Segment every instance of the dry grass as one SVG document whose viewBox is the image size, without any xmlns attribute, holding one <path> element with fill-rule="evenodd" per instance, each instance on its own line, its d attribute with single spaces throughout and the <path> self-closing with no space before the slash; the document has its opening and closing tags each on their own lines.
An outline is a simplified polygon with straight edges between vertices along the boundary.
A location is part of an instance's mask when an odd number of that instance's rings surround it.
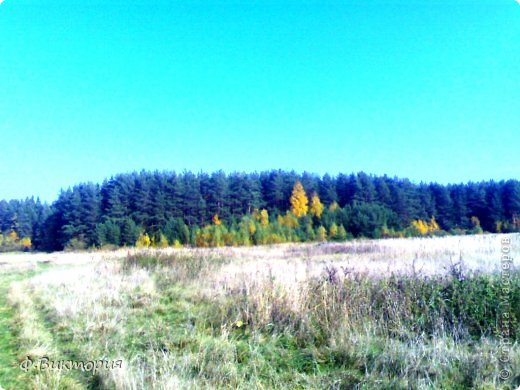
<svg viewBox="0 0 520 390">
<path fill-rule="evenodd" d="M 311 261 L 314 275 L 320 273 L 324 265 L 333 261 L 336 266 L 349 268 L 354 272 L 368 273 L 373 276 L 379 275 L 383 272 L 399 274 L 418 272 L 428 275 L 443 273 L 462 258 L 467 270 L 479 270 L 485 272 L 493 272 L 499 270 L 500 264 L 501 238 L 508 237 L 512 240 L 513 256 L 520 254 L 520 234 L 499 235 L 495 234 L 456 236 L 425 238 L 365 240 L 358 240 L 341 243 L 312 243 L 246 247 L 232 247 L 201 249 L 184 248 L 148 249 L 124 248 L 112 251 L 37 253 L 0 253 L 0 274 L 14 270 L 33 269 L 39 264 L 43 263 L 61 266 L 70 265 L 89 264 L 110 259 L 120 259 L 143 252 L 153 255 L 183 255 L 197 257 L 211 256 L 233 260 L 232 264 L 223 271 L 233 275 L 246 269 L 250 272 L 264 272 L 269 268 L 265 265 L 271 265 L 271 271 L 279 277 L 295 271 L 297 280 L 309 275 L 308 263 L 301 260 Z"/>
<path fill-rule="evenodd" d="M 17 260 L 27 269 L 40 261 L 75 267 L 53 269 L 25 281 L 11 284 L 8 303 L 15 309 L 20 355 L 83 359 L 123 359 L 123 370 L 101 370 L 94 378 L 72 372 L 30 372 L 28 388 L 81 388 L 95 384 L 102 388 L 132 389 L 221 388 L 425 388 L 497 388 L 505 384 L 498 377 L 500 367 L 496 356 L 500 342 L 487 331 L 476 339 L 463 324 L 450 326 L 446 318 L 427 318 L 421 328 L 414 329 L 410 319 L 417 305 L 412 296 L 430 289 L 428 280 L 453 272 L 453 264 L 461 262 L 464 274 L 499 271 L 502 235 L 485 235 L 421 239 L 397 239 L 324 244 L 287 244 L 267 247 L 199 249 L 172 249 L 142 252 L 132 250 L 71 254 L 0 256 L 5 271 L 16 268 Z M 511 367 L 520 373 L 520 350 L 515 343 L 511 353 Z M 513 257 L 519 257 L 520 237 L 511 234 Z M 428 316 L 436 311 L 421 308 Z M 398 280 L 409 280 L 404 288 Z"/>
</svg>

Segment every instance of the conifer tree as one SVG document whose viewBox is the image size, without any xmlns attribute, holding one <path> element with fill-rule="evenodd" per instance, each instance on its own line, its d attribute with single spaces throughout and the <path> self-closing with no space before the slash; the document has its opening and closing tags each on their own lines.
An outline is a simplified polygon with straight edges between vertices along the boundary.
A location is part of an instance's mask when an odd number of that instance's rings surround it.
<svg viewBox="0 0 520 390">
<path fill-rule="evenodd" d="M 317 234 L 316 234 L 318 241 L 326 241 L 327 236 L 326 234 L 326 230 L 323 226 L 319 226 L 319 227 L 317 230 Z"/>
<path fill-rule="evenodd" d="M 329 236 L 331 239 L 335 239 L 337 237 L 338 233 L 338 225 L 337 227 L 336 223 L 332 223 L 332 224 L 329 229 Z"/>
<path fill-rule="evenodd" d="M 339 226 L 336 238 L 340 241 L 343 241 L 347 239 L 347 233 L 343 225 L 339 225 Z"/>
<path fill-rule="evenodd" d="M 336 212 L 334 211 L 338 210 L 339 206 L 337 202 L 335 201 L 333 201 L 329 206 L 329 211 L 332 212 Z"/>
</svg>

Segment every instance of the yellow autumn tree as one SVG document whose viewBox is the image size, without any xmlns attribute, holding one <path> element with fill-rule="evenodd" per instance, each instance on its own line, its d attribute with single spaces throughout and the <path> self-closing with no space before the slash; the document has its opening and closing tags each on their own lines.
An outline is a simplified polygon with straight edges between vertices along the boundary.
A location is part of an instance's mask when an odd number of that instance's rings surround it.
<svg viewBox="0 0 520 390">
<path fill-rule="evenodd" d="M 23 249 L 27 251 L 31 249 L 32 245 L 32 242 L 30 237 L 24 237 L 20 242 L 21 245 Z"/>
<path fill-rule="evenodd" d="M 16 231 L 12 230 L 14 231 L 11 231 L 8 235 L 9 239 L 10 239 L 14 242 L 19 240 L 19 237 Z"/>
<path fill-rule="evenodd" d="M 146 248 L 150 246 L 151 244 L 151 240 L 147 233 L 141 233 L 136 242 L 136 247 L 141 248 Z"/>
<path fill-rule="evenodd" d="M 424 235 L 428 233 L 429 230 L 428 225 L 425 221 L 421 220 L 413 220 L 411 224 L 417 231 L 420 235 Z"/>
<path fill-rule="evenodd" d="M 218 214 L 215 214 L 212 218 L 213 223 L 217 226 L 221 225 L 222 222 L 221 221 L 219 218 Z"/>
<path fill-rule="evenodd" d="M 432 217 L 429 222 L 428 222 L 421 220 L 415 220 L 411 222 L 412 227 L 416 229 L 419 234 L 424 235 L 440 230 L 440 228 L 434 217 L 432 215 Z"/>
<path fill-rule="evenodd" d="M 294 186 L 292 194 L 290 198 L 291 208 L 292 213 L 298 218 L 299 218 L 307 214 L 308 208 L 308 199 L 306 195 L 305 191 L 300 181 L 297 181 Z"/>
<path fill-rule="evenodd" d="M 267 210 L 266 209 L 262 209 L 260 212 L 260 223 L 262 227 L 267 227 L 269 223 L 269 215 Z"/>
<path fill-rule="evenodd" d="M 280 215 L 277 218 L 279 224 L 290 228 L 295 228 L 299 226 L 299 224 L 298 220 L 295 215 L 291 212 L 287 211 L 285 215 L 284 216 Z"/>
<path fill-rule="evenodd" d="M 255 234 L 256 230 L 256 226 L 253 220 L 250 220 L 248 224 L 248 230 L 250 235 L 253 236 Z"/>
<path fill-rule="evenodd" d="M 322 204 L 320 199 L 316 192 L 314 192 L 311 198 L 310 207 L 310 214 L 320 219 L 324 209 L 324 205 Z"/>
<path fill-rule="evenodd" d="M 434 216 L 432 216 L 430 221 L 428 225 L 429 232 L 434 232 L 440 230 L 440 228 Z"/>
</svg>

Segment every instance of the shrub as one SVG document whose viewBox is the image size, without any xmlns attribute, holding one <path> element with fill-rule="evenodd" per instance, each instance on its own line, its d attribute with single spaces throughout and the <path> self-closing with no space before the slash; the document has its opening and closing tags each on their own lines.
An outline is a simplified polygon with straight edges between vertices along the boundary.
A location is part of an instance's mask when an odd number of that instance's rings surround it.
<svg viewBox="0 0 520 390">
<path fill-rule="evenodd" d="M 85 241 L 79 238 L 71 238 L 65 246 L 64 250 L 67 251 L 85 250 L 87 247 L 87 245 Z"/>
</svg>

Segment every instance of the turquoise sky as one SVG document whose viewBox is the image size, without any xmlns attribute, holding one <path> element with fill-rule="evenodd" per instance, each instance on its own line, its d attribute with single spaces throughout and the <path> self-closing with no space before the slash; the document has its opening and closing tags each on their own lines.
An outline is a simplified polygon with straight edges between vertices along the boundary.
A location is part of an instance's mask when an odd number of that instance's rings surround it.
<svg viewBox="0 0 520 390">
<path fill-rule="evenodd" d="M 520 178 L 520 5 L 513 0 L 347 1 L 87 1 L 5 0 L 0 7 L 0 199 L 36 195 L 47 201 L 55 199 L 60 188 L 84 181 L 99 181 L 116 173 L 142 169 L 251 171 L 277 168 L 326 173 L 361 171 L 407 177 L 415 181 L 464 182 L 471 180 Z"/>
</svg>

